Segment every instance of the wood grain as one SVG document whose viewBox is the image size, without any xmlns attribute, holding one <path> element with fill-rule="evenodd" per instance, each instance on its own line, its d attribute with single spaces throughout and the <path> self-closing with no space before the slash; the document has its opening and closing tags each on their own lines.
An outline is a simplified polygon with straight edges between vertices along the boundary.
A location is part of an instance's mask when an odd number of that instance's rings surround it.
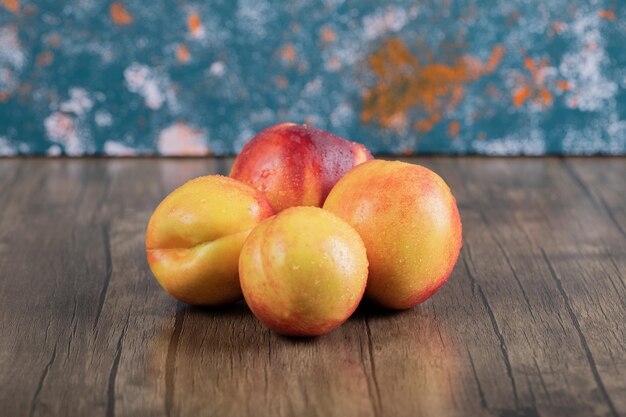
<svg viewBox="0 0 626 417">
<path fill-rule="evenodd" d="M 143 246 L 145 227 L 152 210 L 164 196 L 187 179 L 211 173 L 227 173 L 232 159 L 80 160 L 0 159 L 0 415 L 14 416 L 462 416 L 534 417 L 539 416 L 626 416 L 626 159 L 560 159 L 412 158 L 416 162 L 438 171 L 456 193 L 464 226 L 464 248 L 449 282 L 431 299 L 416 308 L 402 312 L 383 311 L 365 303 L 342 328 L 316 339 L 283 338 L 266 330 L 241 302 L 218 310 L 194 308 L 176 302 L 160 289 L 147 268 Z"/>
</svg>

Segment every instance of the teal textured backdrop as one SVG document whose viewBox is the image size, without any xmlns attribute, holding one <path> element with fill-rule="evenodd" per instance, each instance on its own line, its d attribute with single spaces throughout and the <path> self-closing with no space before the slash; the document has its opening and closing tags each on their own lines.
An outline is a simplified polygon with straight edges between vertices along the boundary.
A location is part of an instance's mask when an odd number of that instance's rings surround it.
<svg viewBox="0 0 626 417">
<path fill-rule="evenodd" d="M 283 121 L 304 122 L 367 145 L 374 153 L 585 154 L 626 154 L 626 1 L 555 0 L 547 2 L 426 0 L 422 1 L 326 0 L 322 1 L 238 0 L 155 2 L 128 0 L 123 2 L 28 0 L 0 0 L 0 155 L 30 154 L 65 155 L 106 154 L 224 155 L 236 153 L 254 133 L 271 124 Z"/>
</svg>

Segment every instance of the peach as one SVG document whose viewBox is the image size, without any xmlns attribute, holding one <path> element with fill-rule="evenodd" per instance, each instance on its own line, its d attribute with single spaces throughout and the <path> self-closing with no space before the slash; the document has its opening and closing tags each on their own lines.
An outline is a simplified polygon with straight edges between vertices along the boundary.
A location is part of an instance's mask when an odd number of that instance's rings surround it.
<svg viewBox="0 0 626 417">
<path fill-rule="evenodd" d="M 357 232 L 348 224 L 330 212 L 314 207 L 292 207 L 263 222 L 253 230 L 242 248 L 239 264 L 240 279 L 245 300 L 256 317 L 273 331 L 289 336 L 315 336 L 329 332 L 344 322 L 355 310 L 363 295 L 367 279 L 367 260 L 365 248 Z"/>
<path fill-rule="evenodd" d="M 200 305 L 216 305 L 235 301 L 242 297 L 238 276 L 238 262 L 239 254 L 245 240 L 253 227 L 274 213 L 264 196 L 258 191 L 234 179 L 222 176 L 205 176 L 189 181 L 169 194 L 156 208 L 148 224 L 146 236 L 146 247 L 148 263 L 154 275 L 160 284 L 170 295 L 186 303 Z"/>
<path fill-rule="evenodd" d="M 462 244 L 462 226 L 455 199 L 445 181 L 432 171 L 422 166 L 399 162 L 376 160 L 361 164 L 344 176 L 331 191 L 323 207 L 336 214 L 354 227 L 360 235 L 366 247 L 369 263 L 369 277 L 366 296 L 383 306 L 396 309 L 406 309 L 424 301 L 437 291 L 448 278 L 457 260 Z"/>
<path fill-rule="evenodd" d="M 355 166 L 372 158 L 371 153 L 363 145 L 345 140 L 328 132 L 303 125 L 284 123 L 265 129 L 246 144 L 235 161 L 231 171 L 230 176 L 263 191 L 274 210 L 278 212 L 293 206 L 312 206 L 321 207 L 326 197 L 336 182 L 348 171 Z"/>
</svg>

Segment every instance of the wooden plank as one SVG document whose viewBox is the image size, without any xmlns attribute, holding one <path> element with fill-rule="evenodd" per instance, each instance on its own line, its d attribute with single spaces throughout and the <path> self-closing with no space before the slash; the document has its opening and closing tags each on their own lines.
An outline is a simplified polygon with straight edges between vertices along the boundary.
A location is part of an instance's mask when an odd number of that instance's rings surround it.
<svg viewBox="0 0 626 417">
<path fill-rule="evenodd" d="M 626 381 L 626 288 L 625 185 L 625 159 L 554 159 L 419 158 L 410 160 L 435 169 L 447 180 L 457 197 L 464 224 L 464 249 L 450 280 L 435 297 L 413 310 L 388 313 L 365 303 L 343 327 L 325 336 L 305 341 L 274 335 L 256 321 L 243 302 L 219 309 L 192 308 L 176 302 L 160 289 L 147 268 L 143 246 L 145 226 L 153 208 L 169 192 L 191 177 L 213 173 L 227 174 L 233 159 L 79 160 L 0 160 L 0 407 L 9 416 L 186 416 L 190 415 L 251 416 L 408 416 L 423 415 L 564 416 L 625 415 Z"/>
<path fill-rule="evenodd" d="M 595 210 L 585 193 L 578 189 L 559 160 L 503 160 L 487 162 L 483 159 L 459 161 L 458 170 L 463 180 L 460 198 L 467 192 L 476 210 L 464 209 L 465 238 L 464 259 L 470 260 L 470 272 L 484 289 L 485 302 L 492 305 L 494 319 L 502 330 L 503 357 L 509 356 L 511 384 L 515 384 L 520 407 L 533 409 L 548 415 L 566 410 L 568 415 L 617 415 L 626 408 L 624 401 L 625 335 L 622 327 L 625 317 L 623 288 L 613 286 L 614 278 L 602 268 L 612 253 L 622 257 L 626 254 L 625 240 L 612 226 L 610 219 Z M 595 169 L 603 169 L 602 161 L 595 159 Z M 545 385 L 543 392 L 535 392 L 540 385 Z"/>
<path fill-rule="evenodd" d="M 605 213 L 611 220 L 616 228 L 626 237 L 626 161 L 622 158 L 610 158 L 602 160 L 601 163 L 594 159 L 576 158 L 574 159 L 563 159 L 563 165 L 572 179 L 600 211 Z"/>
</svg>

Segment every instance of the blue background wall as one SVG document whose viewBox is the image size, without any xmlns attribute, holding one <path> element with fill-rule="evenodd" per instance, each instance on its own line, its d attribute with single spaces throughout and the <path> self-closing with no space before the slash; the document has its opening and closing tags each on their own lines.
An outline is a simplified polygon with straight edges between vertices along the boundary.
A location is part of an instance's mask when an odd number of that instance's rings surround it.
<svg viewBox="0 0 626 417">
<path fill-rule="evenodd" d="M 626 1 L 552 0 L 548 2 L 427 0 L 421 1 L 331 0 L 317 1 L 245 0 L 104 2 L 99 0 L 0 0 L 0 155 L 25 154 L 71 155 L 94 154 L 124 155 L 143 154 L 235 154 L 258 130 L 281 121 L 305 122 L 367 145 L 376 153 L 470 153 L 493 154 L 593 153 L 622 154 L 626 152 Z"/>
</svg>

